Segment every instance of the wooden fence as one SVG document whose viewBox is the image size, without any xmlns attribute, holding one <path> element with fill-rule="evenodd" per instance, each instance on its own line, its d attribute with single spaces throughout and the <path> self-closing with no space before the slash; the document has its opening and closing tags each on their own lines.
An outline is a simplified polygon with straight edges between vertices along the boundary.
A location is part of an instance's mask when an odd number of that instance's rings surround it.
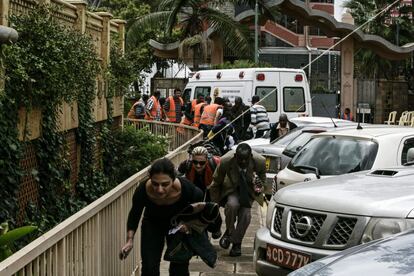
<svg viewBox="0 0 414 276">
<path fill-rule="evenodd" d="M 57 20 L 58 24 L 77 30 L 81 33 L 91 37 L 94 48 L 101 63 L 101 68 L 106 68 L 109 63 L 111 38 L 118 37 L 120 51 L 124 52 L 125 36 L 125 20 L 113 19 L 111 14 L 103 12 L 94 13 L 87 11 L 87 3 L 79 0 L 70 1 L 58 0 L 1 0 L 0 11 L 0 24 L 9 26 L 9 19 L 11 15 L 18 15 L 27 14 L 39 4 L 49 4 L 58 8 L 50 15 Z M 71 166 L 70 182 L 74 186 L 78 178 L 80 155 L 79 145 L 75 134 L 79 123 L 77 102 L 70 103 L 62 102 L 58 114 L 58 125 L 60 130 L 65 132 L 65 139 L 69 149 L 69 158 Z M 30 143 L 26 148 L 20 163 L 21 168 L 25 173 L 21 180 L 17 196 L 19 209 L 16 220 L 20 223 L 24 215 L 24 211 L 29 201 L 38 203 L 38 182 L 30 172 L 38 169 L 38 162 L 35 148 Z M 20 140 L 34 140 L 40 137 L 42 132 L 41 128 L 42 112 L 41 107 L 35 107 L 29 111 L 21 106 L 18 112 L 19 120 L 17 126 Z M 107 119 L 107 101 L 106 94 L 107 86 L 102 76 L 98 76 L 96 80 L 96 95 L 92 105 L 95 124 L 96 129 Z M 112 100 L 114 127 L 122 124 L 123 96 L 114 96 Z M 0 81 L 0 91 L 5 83 Z M 99 150 L 98 143 L 95 151 Z M 24 133 L 28 134 L 25 138 Z M 101 157 L 97 156 L 97 160 Z"/>
<path fill-rule="evenodd" d="M 118 19 L 112 19 L 112 14 L 105 12 L 97 12 L 93 13 L 88 11 L 86 2 L 77 0 L 70 1 L 58 0 L 1 0 L 0 11 L 0 24 L 8 26 L 10 15 L 16 15 L 28 13 L 32 9 L 39 4 L 50 4 L 58 7 L 58 11 L 52 15 L 63 25 L 77 30 L 81 33 L 91 37 L 97 54 L 101 61 L 102 68 L 106 68 L 109 63 L 111 38 L 116 35 L 120 42 L 120 48 L 122 52 L 124 51 L 125 39 L 125 21 Z M 23 131 L 26 124 L 27 126 L 30 140 L 38 138 L 41 133 L 40 125 L 41 115 L 41 109 L 36 109 L 31 110 L 27 117 L 28 121 L 26 123 L 26 110 L 22 107 L 19 111 L 19 123 L 18 127 L 20 135 L 20 139 L 23 139 Z M 107 106 L 105 94 L 106 85 L 102 77 L 97 77 L 96 97 L 93 106 L 95 122 L 99 122 L 107 119 Z M 73 129 L 78 127 L 77 103 L 69 103 L 62 102 L 59 122 L 61 131 Z M 123 97 L 116 95 L 113 99 L 113 117 L 122 116 L 123 108 Z"/>
<path fill-rule="evenodd" d="M 125 261 L 119 261 L 118 254 L 120 249 L 126 240 L 126 223 L 128 211 L 131 207 L 133 194 L 138 184 L 147 178 L 149 166 L 129 178 L 120 184 L 114 189 L 80 211 L 64 221 L 7 259 L 0 263 L 0 276 L 19 275 L 23 276 L 42 275 L 57 275 L 61 276 L 84 275 L 139 275 L 140 267 L 140 253 L 139 248 L 140 234 L 137 230 L 133 251 Z M 187 158 L 187 150 L 190 145 L 202 139 L 202 134 L 197 129 L 190 127 L 183 127 L 190 137 L 180 136 L 172 140 L 178 147 L 166 156 L 176 165 Z M 176 125 L 159 122 L 146 122 L 147 125 L 139 120 L 135 124 L 138 128 L 147 127 L 154 133 L 174 137 L 176 133 Z"/>
</svg>

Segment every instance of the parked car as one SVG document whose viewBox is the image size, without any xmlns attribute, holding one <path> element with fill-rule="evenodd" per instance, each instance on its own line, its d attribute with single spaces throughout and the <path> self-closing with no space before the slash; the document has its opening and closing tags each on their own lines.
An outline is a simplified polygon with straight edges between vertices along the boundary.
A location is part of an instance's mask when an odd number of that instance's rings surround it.
<svg viewBox="0 0 414 276">
<path fill-rule="evenodd" d="M 255 235 L 254 264 L 259 275 L 286 275 L 292 271 L 312 262 L 334 254 L 351 247 L 389 236 L 414 227 L 414 166 L 405 166 L 386 169 L 378 169 L 367 172 L 361 172 L 333 177 L 309 182 L 302 182 L 282 189 L 275 194 L 269 202 L 266 219 L 266 226 L 259 229 Z"/>
<path fill-rule="evenodd" d="M 296 124 L 298 128 L 308 126 L 319 125 L 334 126 L 332 122 L 339 126 L 350 125 L 356 125 L 357 123 L 351 121 L 340 119 L 325 117 L 297 117 L 289 119 L 292 122 Z M 268 131 L 263 137 L 254 139 L 247 140 L 242 142 L 248 144 L 253 147 L 254 146 L 266 145 L 279 143 L 279 139 L 273 140 L 275 141 L 270 141 L 270 131 Z M 286 144 L 296 137 L 292 133 L 293 130 L 284 136 L 289 135 L 289 136 L 284 138 L 284 143 Z M 237 145 L 232 148 L 234 149 L 237 148 Z"/>
<path fill-rule="evenodd" d="M 322 125 L 318 124 L 315 124 L 304 127 L 297 127 L 289 133 L 277 139 L 272 143 L 264 145 L 252 145 L 252 149 L 266 158 L 266 175 L 265 194 L 274 194 L 274 188 L 273 186 L 274 178 L 278 172 L 286 166 L 303 145 L 307 143 L 313 134 L 319 133 L 335 129 L 331 124 Z"/>
<path fill-rule="evenodd" d="M 258 153 L 262 155 L 266 158 L 267 180 L 265 184 L 265 194 L 270 195 L 274 193 L 273 181 L 276 174 L 288 164 L 291 159 L 311 137 L 313 134 L 346 127 L 356 127 L 356 123 L 351 121 L 321 117 L 297 117 L 290 120 L 299 126 L 285 135 L 269 143 L 269 134 L 263 138 L 254 139 L 243 142 L 248 144 Z M 237 148 L 237 144 L 234 148 Z"/>
<path fill-rule="evenodd" d="M 376 241 L 355 247 L 325 258 L 307 265 L 289 274 L 289 276 L 332 275 L 338 276 L 371 275 L 381 276 L 382 275 L 414 275 L 414 248 L 413 244 L 414 238 L 414 230 L 407 230 L 407 231 Z"/>
<path fill-rule="evenodd" d="M 276 183 L 277 190 L 298 182 L 307 181 L 332 176 L 384 167 L 397 166 L 405 163 L 407 150 L 411 147 L 414 147 L 414 128 L 382 125 L 378 126 L 372 125 L 370 126 L 365 126 L 361 129 L 353 128 L 349 128 L 339 129 L 333 132 L 326 132 L 313 135 L 312 139 L 297 153 L 287 166 L 277 174 Z"/>
</svg>

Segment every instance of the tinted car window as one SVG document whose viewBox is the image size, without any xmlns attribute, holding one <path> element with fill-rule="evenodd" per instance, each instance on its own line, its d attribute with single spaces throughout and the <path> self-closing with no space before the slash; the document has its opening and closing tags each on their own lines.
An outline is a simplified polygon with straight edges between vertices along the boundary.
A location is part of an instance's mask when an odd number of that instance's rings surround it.
<svg viewBox="0 0 414 276">
<path fill-rule="evenodd" d="M 354 138 L 329 136 L 331 137 L 317 137 L 310 140 L 292 160 L 288 167 L 290 169 L 302 173 L 307 173 L 314 172 L 300 166 L 314 167 L 319 169 L 320 175 L 336 175 L 354 172 L 371 169 L 376 157 L 378 149 L 378 145 L 374 142 L 366 140 L 359 140 Z"/>
<path fill-rule="evenodd" d="M 283 89 L 284 103 L 284 111 L 287 112 L 304 112 L 306 108 L 305 103 L 305 98 L 304 91 L 302 87 L 286 87 Z"/>
<path fill-rule="evenodd" d="M 410 148 L 414 148 L 414 138 L 411 138 L 404 141 L 404 144 L 401 157 L 401 164 L 405 164 L 407 161 L 407 153 Z"/>
<path fill-rule="evenodd" d="M 203 95 L 204 99 L 205 98 L 208 96 L 210 96 L 211 87 L 197 87 L 195 88 L 194 99 L 197 99 L 199 95 Z"/>
</svg>

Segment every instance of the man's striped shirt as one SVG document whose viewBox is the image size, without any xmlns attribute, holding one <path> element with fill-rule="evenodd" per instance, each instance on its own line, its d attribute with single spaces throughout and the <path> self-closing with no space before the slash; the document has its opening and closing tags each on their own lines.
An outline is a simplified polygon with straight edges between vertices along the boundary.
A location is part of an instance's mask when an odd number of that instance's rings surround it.
<svg viewBox="0 0 414 276">
<path fill-rule="evenodd" d="M 255 127 L 257 131 L 262 130 L 269 130 L 270 128 L 269 122 L 269 118 L 266 110 L 262 105 L 256 104 L 250 107 L 251 119 L 251 124 Z"/>
</svg>

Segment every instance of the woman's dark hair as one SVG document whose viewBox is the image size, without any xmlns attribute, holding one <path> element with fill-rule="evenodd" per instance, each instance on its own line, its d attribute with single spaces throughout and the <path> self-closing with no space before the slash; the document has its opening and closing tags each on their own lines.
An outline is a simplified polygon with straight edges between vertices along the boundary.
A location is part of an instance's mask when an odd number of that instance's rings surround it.
<svg viewBox="0 0 414 276">
<path fill-rule="evenodd" d="M 151 166 L 149 170 L 149 176 L 151 177 L 156 174 L 162 173 L 168 175 L 173 180 L 175 180 L 176 176 L 176 173 L 174 165 L 169 159 L 165 158 L 160 158 L 162 159 L 157 159 Z"/>
</svg>

